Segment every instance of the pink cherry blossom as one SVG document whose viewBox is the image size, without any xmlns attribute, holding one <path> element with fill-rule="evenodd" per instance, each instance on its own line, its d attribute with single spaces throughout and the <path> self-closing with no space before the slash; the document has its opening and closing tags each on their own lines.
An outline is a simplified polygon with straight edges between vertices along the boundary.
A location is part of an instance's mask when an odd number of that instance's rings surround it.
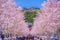
<svg viewBox="0 0 60 40">
<path fill-rule="evenodd" d="M 7 0 L 7 1 L 5 0 L 5 2 L 3 0 L 0 0 L 0 3 L 1 3 L 0 9 L 1 8 L 0 12 L 2 12 L 0 13 L 0 27 L 2 28 L 1 30 L 3 30 L 4 33 L 4 30 L 7 30 L 8 31 L 8 33 L 12 33 L 14 35 L 18 34 L 18 35 L 22 35 L 22 36 L 25 35 L 25 36 L 29 34 L 29 29 L 27 28 L 27 24 L 25 23 L 25 21 L 24 21 L 24 12 L 22 11 L 24 9 L 20 7 L 16 7 L 16 5 L 15 2 L 13 0 Z M 5 29 L 3 30 L 3 29 Z M 3 3 L 3 4 L 2 3 Z"/>
<path fill-rule="evenodd" d="M 60 11 L 59 11 L 60 10 L 59 5 L 60 5 L 60 3 L 57 0 L 50 0 L 48 2 L 46 2 L 43 4 L 43 8 L 41 9 L 42 10 L 42 13 L 38 13 L 37 17 L 35 18 L 35 20 L 34 20 L 34 24 L 32 29 L 31 34 L 33 34 L 33 35 L 37 35 L 38 33 L 39 35 L 44 34 L 44 35 L 49 35 L 50 33 L 55 33 L 59 27 L 60 28 L 59 24 L 60 25 Z M 54 2 L 55 2 L 55 3 Z M 52 3 L 52 4 L 51 4 Z M 54 4 L 53 4 L 54 3 Z"/>
</svg>

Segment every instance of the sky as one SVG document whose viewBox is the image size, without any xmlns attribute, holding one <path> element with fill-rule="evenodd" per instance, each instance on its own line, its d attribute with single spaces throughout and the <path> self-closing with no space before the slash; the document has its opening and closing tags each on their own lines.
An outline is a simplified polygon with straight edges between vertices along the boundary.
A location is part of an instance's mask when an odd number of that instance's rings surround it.
<svg viewBox="0 0 60 40">
<path fill-rule="evenodd" d="M 15 0 L 17 6 L 20 6 L 25 8 L 29 8 L 34 7 L 41 8 L 42 7 L 41 4 L 45 1 L 47 0 Z"/>
</svg>

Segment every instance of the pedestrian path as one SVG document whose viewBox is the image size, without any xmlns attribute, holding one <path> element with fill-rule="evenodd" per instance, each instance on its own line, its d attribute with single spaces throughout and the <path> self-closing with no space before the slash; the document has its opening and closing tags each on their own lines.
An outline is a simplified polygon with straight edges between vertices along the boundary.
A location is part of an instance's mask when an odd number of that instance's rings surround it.
<svg viewBox="0 0 60 40">
<path fill-rule="evenodd" d="M 40 36 L 39 38 L 42 38 L 42 40 L 47 40 L 50 39 L 50 40 L 54 40 L 57 39 L 58 40 L 58 39 L 55 37 L 56 38 L 52 37 L 52 39 L 51 39 L 51 37 L 48 37 L 48 36 Z M 16 40 L 16 37 L 8 37 L 8 38 L 4 38 L 4 40 Z M 35 39 L 38 39 L 37 37 Z M 3 40 L 0 38 L 0 40 Z M 53 38 L 54 38 L 54 39 Z"/>
</svg>

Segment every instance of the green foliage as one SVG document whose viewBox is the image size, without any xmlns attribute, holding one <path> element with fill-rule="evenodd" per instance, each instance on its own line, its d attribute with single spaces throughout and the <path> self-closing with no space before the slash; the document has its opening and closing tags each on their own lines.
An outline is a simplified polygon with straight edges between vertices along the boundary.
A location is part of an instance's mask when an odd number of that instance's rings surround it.
<svg viewBox="0 0 60 40">
<path fill-rule="evenodd" d="M 28 22 L 29 24 L 29 22 L 33 23 L 34 22 L 33 18 L 36 16 L 36 12 L 34 11 L 26 11 L 24 15 L 25 17 L 25 22 Z"/>
</svg>

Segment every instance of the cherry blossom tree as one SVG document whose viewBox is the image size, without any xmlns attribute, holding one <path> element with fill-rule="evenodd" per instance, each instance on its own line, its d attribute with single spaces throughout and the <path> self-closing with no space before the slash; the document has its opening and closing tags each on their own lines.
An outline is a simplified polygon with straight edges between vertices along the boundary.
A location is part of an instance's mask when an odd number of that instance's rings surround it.
<svg viewBox="0 0 60 40">
<path fill-rule="evenodd" d="M 56 0 L 49 0 L 42 5 L 44 7 L 40 10 L 42 10 L 42 13 L 38 13 L 37 17 L 35 19 L 34 25 L 32 29 L 31 34 L 35 34 L 35 35 L 40 34 L 44 35 L 42 34 L 46 35 L 49 35 L 51 33 L 57 32 L 55 31 L 59 28 L 60 28 L 59 24 L 60 26 L 60 7 L 59 9 L 60 5 L 60 1 Z"/>
<path fill-rule="evenodd" d="M 1 4 L 0 9 L 0 28 L 1 26 L 4 33 L 5 29 L 8 33 L 12 33 L 14 35 L 19 34 L 17 35 L 22 35 L 20 34 L 24 35 L 28 35 L 29 33 L 29 29 L 28 31 L 27 25 L 24 20 L 24 12 L 21 10 L 24 10 L 20 7 L 17 8 L 15 3 L 14 0 L 3 0 L 5 1 L 1 0 L 0 1 L 0 6 Z"/>
</svg>

